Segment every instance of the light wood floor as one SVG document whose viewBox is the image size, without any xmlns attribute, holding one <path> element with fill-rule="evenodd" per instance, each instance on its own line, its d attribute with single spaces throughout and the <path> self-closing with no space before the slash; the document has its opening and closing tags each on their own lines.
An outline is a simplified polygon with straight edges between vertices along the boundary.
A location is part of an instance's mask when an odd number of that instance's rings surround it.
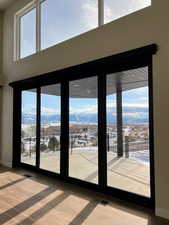
<svg viewBox="0 0 169 225">
<path fill-rule="evenodd" d="M 9 225 L 30 225 L 34 224 L 39 225 L 110 225 L 169 225 L 169 221 L 168 221 L 155 217 L 153 212 L 150 210 L 110 198 L 100 194 L 80 188 L 76 186 L 57 181 L 52 178 L 48 178 L 37 174 L 22 170 L 16 170 L 0 167 L 0 224 Z M 108 204 L 102 204 L 101 200 L 108 200 Z M 24 174 L 32 174 L 30 178 L 24 176 Z"/>
</svg>

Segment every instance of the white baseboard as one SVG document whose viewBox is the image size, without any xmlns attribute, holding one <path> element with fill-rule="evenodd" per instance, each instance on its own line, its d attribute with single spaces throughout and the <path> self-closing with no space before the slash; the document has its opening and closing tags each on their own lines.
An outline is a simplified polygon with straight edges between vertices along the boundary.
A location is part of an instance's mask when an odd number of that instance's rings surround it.
<svg viewBox="0 0 169 225">
<path fill-rule="evenodd" d="M 156 215 L 160 217 L 162 217 L 169 220 L 169 209 L 157 208 L 156 209 Z"/>
</svg>

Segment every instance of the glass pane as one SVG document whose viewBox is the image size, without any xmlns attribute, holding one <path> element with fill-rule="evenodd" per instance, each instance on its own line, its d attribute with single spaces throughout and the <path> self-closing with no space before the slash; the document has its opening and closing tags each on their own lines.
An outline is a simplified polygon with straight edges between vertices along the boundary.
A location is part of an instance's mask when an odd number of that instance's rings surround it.
<svg viewBox="0 0 169 225">
<path fill-rule="evenodd" d="M 107 23 L 117 19 L 121 17 L 125 16 L 134 12 L 142 9 L 151 5 L 151 0 L 121 0 L 115 1 L 109 0 L 105 0 L 105 6 L 104 11 L 105 16 L 104 19 L 105 23 Z"/>
<path fill-rule="evenodd" d="M 97 27 L 98 25 L 98 0 L 77 0 L 79 1 L 74 0 L 70 1 L 69 0 L 55 1 L 51 0 L 47 0 L 41 3 L 41 49 L 44 49 L 71 38 L 75 36 L 83 33 Z"/>
<path fill-rule="evenodd" d="M 31 89 L 33 90 L 23 91 L 22 92 L 22 108 L 21 127 L 21 162 L 32 165 L 36 166 L 36 109 L 37 105 L 36 102 L 37 96 L 36 89 Z"/>
<path fill-rule="evenodd" d="M 60 84 L 55 84 L 57 85 L 53 85 L 42 87 L 41 90 L 41 128 L 40 149 L 40 168 L 50 171 L 59 173 L 60 171 L 60 125 L 61 107 L 60 86 Z"/>
<path fill-rule="evenodd" d="M 93 78 L 88 78 L 74 81 L 70 82 L 70 89 L 69 96 L 70 94 L 69 105 L 70 109 L 69 114 L 69 176 L 93 183 L 98 183 L 98 114 L 97 83 L 97 77 L 91 77 Z"/>
<path fill-rule="evenodd" d="M 36 51 L 36 10 L 35 8 L 33 9 L 24 15 L 20 18 L 20 58 L 23 58 L 30 55 L 35 53 Z"/>
<path fill-rule="evenodd" d="M 148 67 L 111 74 L 107 76 L 107 152 L 108 185 L 119 189 L 138 194 L 143 196 L 150 197 L 150 179 L 149 136 L 149 113 L 148 80 Z"/>
</svg>

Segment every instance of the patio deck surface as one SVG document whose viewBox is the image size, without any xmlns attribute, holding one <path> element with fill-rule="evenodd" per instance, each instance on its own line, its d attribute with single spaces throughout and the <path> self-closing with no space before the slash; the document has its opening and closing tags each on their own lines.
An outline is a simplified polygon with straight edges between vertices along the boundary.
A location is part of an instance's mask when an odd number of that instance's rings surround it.
<svg viewBox="0 0 169 225">
<path fill-rule="evenodd" d="M 119 158 L 115 156 L 117 155 L 111 152 L 108 152 L 108 158 L 107 162 L 108 168 L 108 186 L 114 187 L 141 195 L 149 197 L 150 195 L 150 179 L 149 164 L 143 163 L 142 162 L 127 158 Z M 93 152 L 74 152 L 69 155 L 69 176 L 90 182 L 94 183 L 98 183 L 98 158 L 97 153 Z M 41 158 L 40 164 L 40 168 L 54 172 L 59 173 L 59 167 L 60 163 L 59 156 L 59 152 L 57 152 L 52 154 L 43 156 Z M 34 159 L 28 158 L 21 161 L 29 164 L 33 164 Z"/>
</svg>

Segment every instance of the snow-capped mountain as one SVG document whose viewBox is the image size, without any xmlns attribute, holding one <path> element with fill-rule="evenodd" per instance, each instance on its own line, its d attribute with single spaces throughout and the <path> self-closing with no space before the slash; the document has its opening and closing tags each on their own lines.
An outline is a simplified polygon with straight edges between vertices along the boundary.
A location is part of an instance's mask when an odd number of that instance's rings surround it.
<svg viewBox="0 0 169 225">
<path fill-rule="evenodd" d="M 130 123 L 141 123 L 148 122 L 148 108 L 147 106 L 143 106 L 141 107 L 136 105 L 131 107 L 126 105 L 127 106 L 123 106 L 123 122 Z M 90 111 L 85 111 L 81 110 L 80 112 L 75 110 L 74 109 L 71 113 L 70 111 L 69 120 L 72 122 L 92 123 L 96 123 L 98 120 L 98 115 L 96 110 Z M 54 113 L 46 113 L 46 114 L 42 112 L 41 118 L 41 122 L 44 123 L 50 123 L 59 122 L 60 120 L 60 116 L 58 112 Z M 36 118 L 36 114 L 31 112 L 22 112 L 22 123 L 26 124 L 30 124 L 35 122 Z M 108 123 L 112 123 L 116 122 L 116 109 L 115 107 L 109 108 L 107 108 L 107 121 Z"/>
</svg>

